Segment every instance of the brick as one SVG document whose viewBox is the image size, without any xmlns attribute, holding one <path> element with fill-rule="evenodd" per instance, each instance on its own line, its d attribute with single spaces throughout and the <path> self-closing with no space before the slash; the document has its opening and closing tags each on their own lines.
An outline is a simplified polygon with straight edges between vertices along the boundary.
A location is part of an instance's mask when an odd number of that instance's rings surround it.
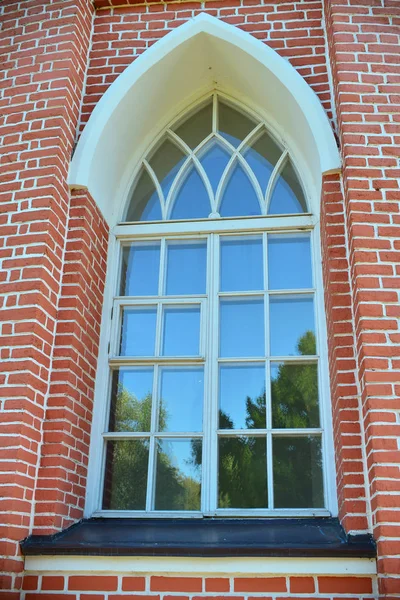
<svg viewBox="0 0 400 600">
<path fill-rule="evenodd" d="M 205 591 L 210 592 L 228 592 L 230 588 L 230 581 L 228 578 L 224 578 L 220 577 L 221 578 L 205 578 Z"/>
<path fill-rule="evenodd" d="M 313 577 L 290 577 L 290 593 L 311 593 L 315 592 L 315 585 Z"/>
<path fill-rule="evenodd" d="M 123 577 L 122 582 L 122 590 L 125 591 L 144 591 L 145 589 L 145 578 L 143 577 Z"/>
<path fill-rule="evenodd" d="M 23 590 L 30 590 L 30 591 L 39 589 L 38 588 L 38 576 L 30 575 L 25 575 L 23 581 L 23 587 L 22 585 Z"/>
<path fill-rule="evenodd" d="M 321 593 L 368 593 L 372 593 L 372 583 L 371 578 L 367 577 L 318 577 L 318 591 Z"/>
<path fill-rule="evenodd" d="M 77 591 L 117 591 L 118 578 L 115 576 L 101 576 L 97 575 L 85 576 L 71 575 L 68 580 L 68 590 Z"/>
<path fill-rule="evenodd" d="M 235 578 L 234 583 L 234 591 L 237 592 L 283 592 L 287 591 L 286 584 L 286 579 L 283 577 L 273 577 L 269 578 L 259 577 L 246 577 L 244 578 Z"/>
<path fill-rule="evenodd" d="M 64 588 L 64 577 L 62 576 L 43 576 L 42 579 L 41 585 L 41 589 L 44 591 L 51 590 L 63 590 Z"/>
<path fill-rule="evenodd" d="M 152 591 L 183 592 L 198 592 L 202 591 L 202 579 L 198 577 L 174 577 L 152 576 L 150 580 L 150 588 Z"/>
</svg>

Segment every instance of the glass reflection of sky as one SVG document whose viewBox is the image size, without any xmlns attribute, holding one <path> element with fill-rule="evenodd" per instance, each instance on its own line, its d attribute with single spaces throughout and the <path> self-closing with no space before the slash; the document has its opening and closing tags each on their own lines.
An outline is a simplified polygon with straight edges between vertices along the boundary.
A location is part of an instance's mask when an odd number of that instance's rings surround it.
<svg viewBox="0 0 400 600">
<path fill-rule="evenodd" d="M 133 195 L 130 201 L 126 217 L 126 221 L 134 221 L 138 220 L 142 221 L 153 220 L 162 220 L 161 208 L 158 196 L 153 182 L 146 169 L 142 168 L 139 177 L 135 186 Z"/>
<path fill-rule="evenodd" d="M 214 192 L 215 193 L 225 168 L 230 158 L 230 154 L 219 144 L 213 140 L 207 147 L 205 152 L 201 157 L 200 161 L 209 179 Z"/>
<path fill-rule="evenodd" d="M 271 355 L 276 356 L 287 356 L 300 355 L 297 346 L 300 339 L 307 331 L 315 331 L 313 300 L 311 296 L 270 296 L 270 327 Z"/>
<path fill-rule="evenodd" d="M 262 299 L 243 300 L 221 300 L 220 311 L 220 357 L 251 357 L 264 356 L 264 303 Z"/>
<path fill-rule="evenodd" d="M 259 202 L 253 186 L 244 170 L 240 164 L 236 163 L 229 177 L 225 190 L 223 194 L 219 212 L 222 217 L 244 216 L 261 215 Z"/>
<path fill-rule="evenodd" d="M 161 402 L 159 430 L 172 432 L 193 431 L 202 431 L 202 420 L 204 385 L 203 368 L 167 368 L 162 370 L 160 396 Z M 165 425 L 163 428 L 163 421 Z"/>
<path fill-rule="evenodd" d="M 153 381 L 153 368 L 145 369 L 120 369 L 114 372 L 113 382 L 113 386 L 115 393 L 111 400 L 110 426 L 110 430 L 117 431 L 150 431 L 151 415 L 151 405 Z"/>
<path fill-rule="evenodd" d="M 268 235 L 268 260 L 269 282 L 269 289 L 273 290 L 280 289 L 291 289 L 312 288 L 312 275 L 310 245 L 310 237 L 308 234 L 282 235 Z"/>
<path fill-rule="evenodd" d="M 247 428 L 246 421 L 246 417 L 249 416 L 246 410 L 246 401 L 249 396 L 254 402 L 260 396 L 265 395 L 265 369 L 263 365 L 257 366 L 236 366 L 221 366 L 219 387 L 220 393 L 220 409 L 232 422 L 232 428 L 237 429 L 243 429 Z M 265 427 L 265 418 L 262 426 Z"/>
<path fill-rule="evenodd" d="M 172 208 L 171 219 L 186 219 L 207 218 L 211 211 L 211 207 L 208 194 L 204 184 L 196 169 L 192 167 L 187 175 L 178 191 Z"/>
<path fill-rule="evenodd" d="M 253 143 L 251 147 L 247 148 L 244 153 L 246 160 L 252 169 L 258 180 L 262 190 L 263 194 L 265 194 L 268 183 L 273 170 L 278 160 L 282 153 L 282 151 L 275 142 L 268 134 L 264 133 L 264 135 Z"/>
<path fill-rule="evenodd" d="M 225 239 L 221 237 L 221 266 L 220 283 L 221 291 L 240 291 L 263 290 L 263 256 L 262 239 L 248 238 Z"/>
<path fill-rule="evenodd" d="M 122 291 L 123 295 L 135 296 L 154 295 L 158 294 L 159 263 L 160 259 L 160 243 L 148 245 L 134 245 L 124 248 L 123 253 L 124 254 L 123 263 L 122 282 L 125 278 L 125 285 Z M 124 272 L 124 267 L 126 270 L 126 275 Z"/>
<path fill-rule="evenodd" d="M 140 217 L 140 221 L 151 221 L 162 220 L 162 216 L 160 203 L 157 192 L 154 190 L 147 202 L 142 213 Z M 136 196 L 133 200 L 136 201 Z"/>
<path fill-rule="evenodd" d="M 123 312 L 120 354 L 122 356 L 154 356 L 155 348 L 156 323 L 157 313 L 156 308 L 137 309 L 125 308 Z"/>
<path fill-rule="evenodd" d="M 268 214 L 294 214 L 303 213 L 307 211 L 306 203 L 303 191 L 296 173 L 290 160 L 286 162 L 286 163 L 281 174 L 278 179 L 273 191 L 268 210 Z"/>
<path fill-rule="evenodd" d="M 158 439 L 157 444 L 161 445 L 162 452 L 166 454 L 171 464 L 176 468 L 186 477 L 190 477 L 199 482 L 201 481 L 201 471 L 194 463 L 192 453 L 192 439 Z"/>
<path fill-rule="evenodd" d="M 177 488 L 176 484 L 179 480 L 185 487 L 185 480 L 191 480 L 198 485 L 198 492 L 200 492 L 201 476 L 201 465 L 197 465 L 193 459 L 192 448 L 193 439 L 158 439 L 156 442 L 158 449 L 155 498 L 155 509 L 158 510 L 162 509 L 166 510 L 174 508 L 173 506 L 166 506 L 165 497 L 170 497 L 171 501 L 175 503 L 177 499 L 172 496 L 172 491 Z M 174 474 L 171 471 L 171 489 L 168 489 L 168 480 L 164 480 L 162 488 L 157 483 L 161 473 L 160 464 L 160 451 L 166 458 L 166 462 L 176 469 L 178 472 Z M 197 506 L 192 506 L 191 509 L 200 510 L 200 493 L 198 493 Z M 182 506 L 178 507 L 182 510 L 187 510 L 188 506 Z"/>
<path fill-rule="evenodd" d="M 200 323 L 200 308 L 164 308 L 164 315 L 163 356 L 195 356 L 199 355 Z"/>
<path fill-rule="evenodd" d="M 166 293 L 169 295 L 194 294 L 205 294 L 206 290 L 206 283 L 207 249 L 206 242 L 199 243 L 173 244 L 168 244 L 167 257 Z"/>
<path fill-rule="evenodd" d="M 121 388 L 138 400 L 143 400 L 147 395 L 152 394 L 153 380 L 153 368 L 149 368 L 147 369 L 120 369 L 118 375 L 118 383 Z"/>
<path fill-rule="evenodd" d="M 152 168 L 156 174 L 162 189 L 165 199 L 180 168 L 183 164 L 186 158 L 183 152 L 169 139 L 165 139 L 150 159 L 149 162 Z"/>
</svg>

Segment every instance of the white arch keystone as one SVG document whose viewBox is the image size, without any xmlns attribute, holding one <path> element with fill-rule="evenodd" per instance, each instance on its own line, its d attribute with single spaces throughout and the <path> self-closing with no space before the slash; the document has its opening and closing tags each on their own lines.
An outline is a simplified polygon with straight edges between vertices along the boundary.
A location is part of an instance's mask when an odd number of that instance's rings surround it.
<svg viewBox="0 0 400 600">
<path fill-rule="evenodd" d="M 317 96 L 291 64 L 264 43 L 236 27 L 202 12 L 193 19 L 169 33 L 136 59 L 112 84 L 95 107 L 78 143 L 70 166 L 69 181 L 70 188 L 87 188 L 111 227 L 117 222 L 131 182 L 135 166 L 155 136 L 180 110 L 208 91 L 217 88 L 237 98 L 256 110 L 288 144 L 303 170 L 308 172 L 308 188 L 314 198 L 314 208 L 317 213 L 323 173 L 336 172 L 340 169 L 340 157 L 328 118 Z"/>
</svg>

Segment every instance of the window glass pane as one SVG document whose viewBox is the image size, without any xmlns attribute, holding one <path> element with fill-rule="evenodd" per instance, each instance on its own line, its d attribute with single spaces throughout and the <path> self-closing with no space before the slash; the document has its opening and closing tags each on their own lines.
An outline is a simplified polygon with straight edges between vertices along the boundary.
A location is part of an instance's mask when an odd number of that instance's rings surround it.
<svg viewBox="0 0 400 600">
<path fill-rule="evenodd" d="M 220 357 L 256 357 L 265 355 L 264 344 L 264 303 L 262 299 L 249 299 L 230 300 L 221 300 L 220 309 Z"/>
<path fill-rule="evenodd" d="M 154 356 L 155 348 L 155 341 L 157 312 L 156 308 L 124 308 L 122 316 L 122 327 L 120 345 L 120 356 Z"/>
<path fill-rule="evenodd" d="M 322 469 L 321 437 L 317 436 L 273 436 L 273 467 L 274 489 L 274 508 L 324 508 L 323 490 Z"/>
<path fill-rule="evenodd" d="M 176 128 L 174 128 L 175 133 L 191 148 L 193 149 L 205 138 L 212 132 L 212 100 L 194 114 L 190 115 L 188 119 L 186 120 Z"/>
<path fill-rule="evenodd" d="M 314 316 L 313 297 L 306 295 L 298 296 L 291 295 L 287 296 L 270 296 L 270 327 L 271 355 L 276 356 L 311 355 L 316 354 L 316 345 Z"/>
<path fill-rule="evenodd" d="M 221 260 L 220 287 L 221 291 L 240 291 L 261 290 L 264 288 L 263 281 L 263 246 L 262 239 L 249 238 L 245 238 L 227 239 L 221 238 Z"/>
<path fill-rule="evenodd" d="M 297 364 L 271 363 L 271 370 L 272 423 L 274 428 L 302 428 L 319 427 L 318 384 L 318 377 L 317 364 Z"/>
<path fill-rule="evenodd" d="M 147 221 L 160 220 L 162 219 L 160 202 L 154 184 L 146 170 L 142 167 L 130 201 L 125 221 Z"/>
<path fill-rule="evenodd" d="M 192 243 L 169 243 L 167 247 L 167 260 L 166 291 L 166 295 L 201 294 L 206 294 L 207 243 L 201 242 Z"/>
<path fill-rule="evenodd" d="M 210 200 L 203 181 L 194 166 L 191 166 L 184 178 L 180 186 L 174 201 L 172 208 L 170 219 L 175 220 L 184 219 L 207 218 L 211 211 Z"/>
<path fill-rule="evenodd" d="M 244 170 L 237 161 L 229 176 L 229 180 L 224 190 L 220 207 L 219 212 L 222 217 L 245 216 L 261 215 L 259 202 L 253 186 Z"/>
<path fill-rule="evenodd" d="M 149 161 L 150 165 L 154 171 L 161 186 L 165 199 L 166 199 L 171 186 L 176 176 L 186 157 L 182 150 L 168 138 L 166 138 L 157 149 Z"/>
<path fill-rule="evenodd" d="M 160 258 L 160 243 L 154 243 L 152 244 L 136 244 L 123 248 L 121 271 L 120 290 L 121 295 L 135 296 L 158 295 L 159 264 Z"/>
<path fill-rule="evenodd" d="M 266 440 L 263 437 L 220 437 L 219 442 L 218 497 L 218 508 L 266 508 L 268 503 L 267 490 Z"/>
<path fill-rule="evenodd" d="M 109 426 L 109 431 L 115 431 L 120 432 L 124 431 L 145 432 L 150 431 L 153 381 L 153 368 L 146 369 L 121 369 L 114 371 L 112 378 L 111 403 Z"/>
<path fill-rule="evenodd" d="M 277 234 L 268 236 L 268 258 L 269 280 L 269 289 L 273 290 L 280 289 L 312 288 L 312 278 L 311 253 L 310 246 L 310 236 L 307 234 L 292 234 L 284 235 Z"/>
<path fill-rule="evenodd" d="M 218 99 L 218 132 L 235 147 L 239 145 L 255 127 L 257 123 L 234 108 Z"/>
<path fill-rule="evenodd" d="M 243 151 L 245 158 L 255 174 L 260 184 L 263 194 L 265 194 L 268 183 L 273 170 L 280 157 L 282 154 L 282 150 L 272 138 L 269 134 L 265 133 Z"/>
<path fill-rule="evenodd" d="M 264 365 L 253 365 L 247 366 L 236 365 L 232 366 L 220 366 L 219 395 L 219 425 L 220 429 L 260 429 L 266 427 L 266 405 L 265 382 L 265 370 Z"/>
<path fill-rule="evenodd" d="M 202 423 L 204 384 L 203 368 L 180 368 L 166 368 L 162 370 L 161 377 L 160 404 L 159 414 L 158 431 L 178 432 L 187 431 L 195 432 L 202 431 Z"/>
<path fill-rule="evenodd" d="M 162 354 L 165 356 L 195 356 L 199 355 L 200 323 L 200 307 L 193 308 L 165 308 L 163 316 L 164 317 L 163 332 L 163 349 Z"/>
<path fill-rule="evenodd" d="M 200 439 L 160 439 L 156 440 L 157 450 L 156 484 L 155 497 L 155 510 L 200 510 L 201 486 L 202 444 Z"/>
<path fill-rule="evenodd" d="M 146 510 L 146 498 L 148 467 L 149 449 L 148 440 L 120 440 L 107 442 L 105 476 L 105 480 L 103 496 L 103 509 L 110 510 Z"/>
<path fill-rule="evenodd" d="M 230 159 L 230 154 L 221 144 L 214 140 L 209 142 L 204 150 L 201 154 L 200 161 L 208 177 L 214 192 L 216 192 L 219 183 L 223 173 Z"/>
<path fill-rule="evenodd" d="M 291 161 L 288 159 L 275 185 L 269 205 L 268 214 L 294 214 L 307 212 L 307 205 L 303 190 Z"/>
</svg>

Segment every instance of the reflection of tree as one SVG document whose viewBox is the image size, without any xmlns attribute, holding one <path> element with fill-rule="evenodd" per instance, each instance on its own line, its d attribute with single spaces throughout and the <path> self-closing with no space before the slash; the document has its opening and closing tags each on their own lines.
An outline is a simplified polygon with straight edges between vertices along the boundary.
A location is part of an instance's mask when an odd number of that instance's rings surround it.
<svg viewBox="0 0 400 600">
<path fill-rule="evenodd" d="M 107 449 L 105 482 L 103 503 L 104 509 L 129 510 L 145 510 L 148 470 L 149 448 L 149 439 L 132 439 L 108 442 Z M 177 467 L 173 465 L 168 455 L 168 440 L 157 439 L 156 444 L 157 461 L 156 478 L 156 510 L 200 510 L 200 483 L 194 478 L 186 475 Z M 121 385 L 114 381 L 110 419 L 110 430 L 121 432 L 150 432 L 152 402 L 152 395 L 149 391 L 141 401 Z M 190 465 L 196 472 L 201 470 L 201 440 L 193 440 L 191 449 L 200 459 L 198 463 L 190 459 Z M 159 431 L 166 430 L 167 413 L 161 402 L 159 417 Z"/>
<path fill-rule="evenodd" d="M 322 487 L 320 441 L 318 437 L 275 436 L 273 441 L 274 485 L 275 507 L 303 507 L 322 506 Z M 219 507 L 251 508 L 267 506 L 266 456 L 266 444 L 265 437 L 221 437 L 219 453 Z M 273 428 L 298 428 L 319 427 L 317 368 L 315 364 L 280 364 L 277 375 L 271 383 Z M 264 390 L 256 399 L 246 397 L 246 428 L 251 429 L 265 429 L 266 394 Z M 315 334 L 308 330 L 299 340 L 297 345 L 298 353 L 303 356 L 315 354 Z M 234 429 L 233 421 L 226 413 L 220 411 L 220 429 Z"/>
<path fill-rule="evenodd" d="M 168 440 L 162 441 L 158 440 L 158 456 L 156 478 L 156 504 L 155 508 L 158 510 L 200 510 L 200 484 L 198 480 L 192 477 L 186 475 L 177 467 L 173 466 L 168 455 Z M 200 476 L 202 459 L 202 444 L 200 439 L 191 440 L 191 458 L 186 461 L 188 466 L 193 470 L 198 471 Z"/>
<path fill-rule="evenodd" d="M 265 435 L 257 437 L 251 435 L 251 430 L 266 428 L 266 390 L 262 390 L 257 398 L 246 397 L 246 428 L 250 430 L 247 436 L 230 437 L 220 436 L 218 466 L 219 508 L 267 508 L 267 487 L 266 442 Z M 322 465 L 319 436 L 275 436 L 273 440 L 273 468 L 275 508 L 323 507 Z M 104 499 L 104 509 L 143 510 L 145 506 L 148 470 L 149 442 L 145 439 L 108 442 Z M 278 429 L 319 427 L 317 369 L 315 364 L 300 364 L 288 363 L 279 365 L 276 376 L 271 383 L 273 427 Z M 156 477 L 156 498 L 155 509 L 160 510 L 200 510 L 200 476 L 202 461 L 202 443 L 200 439 L 191 440 L 191 457 L 185 462 L 194 475 L 187 475 L 173 463 L 170 457 L 172 448 L 167 447 L 170 441 L 158 439 L 156 443 L 157 458 Z M 109 430 L 146 432 L 150 430 L 152 397 L 149 391 L 141 401 L 120 386 L 114 390 Z M 300 355 L 311 356 L 315 353 L 315 334 L 308 330 L 299 340 L 297 346 Z M 220 429 L 234 430 L 234 423 L 228 414 L 220 411 Z M 160 402 L 159 431 L 165 431 L 168 416 L 164 405 Z"/>
<path fill-rule="evenodd" d="M 312 364 L 298 364 L 291 363 L 278 365 L 278 374 L 271 382 L 272 418 L 274 428 L 298 428 L 319 427 L 318 400 L 318 380 L 316 363 Z M 307 331 L 299 340 L 297 348 L 300 355 L 310 355 L 315 354 L 315 334 L 311 331 Z"/>
</svg>

